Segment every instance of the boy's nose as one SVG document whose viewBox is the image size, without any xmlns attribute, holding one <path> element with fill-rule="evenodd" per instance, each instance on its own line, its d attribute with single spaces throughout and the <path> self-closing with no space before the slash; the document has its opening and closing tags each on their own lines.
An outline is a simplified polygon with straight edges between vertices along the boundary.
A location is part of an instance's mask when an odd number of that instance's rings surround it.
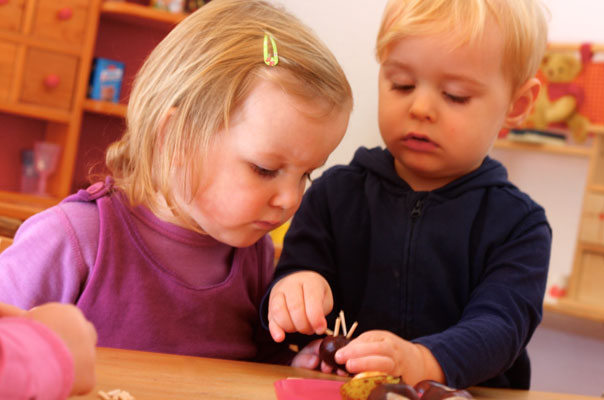
<svg viewBox="0 0 604 400">
<path fill-rule="evenodd" d="M 436 113 L 434 107 L 434 103 L 430 96 L 430 94 L 421 92 L 415 92 L 409 111 L 411 117 L 419 120 L 434 121 L 436 116 Z"/>
</svg>

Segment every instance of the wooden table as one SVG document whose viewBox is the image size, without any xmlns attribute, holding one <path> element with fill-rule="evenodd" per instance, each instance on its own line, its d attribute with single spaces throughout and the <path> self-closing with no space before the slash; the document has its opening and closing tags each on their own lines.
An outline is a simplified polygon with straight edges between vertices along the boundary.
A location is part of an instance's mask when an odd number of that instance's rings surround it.
<svg viewBox="0 0 604 400">
<path fill-rule="evenodd" d="M 343 378 L 318 372 L 284 366 L 154 353 L 103 348 L 97 350 L 97 383 L 95 388 L 89 395 L 73 397 L 72 399 L 100 399 L 97 393 L 100 389 L 106 392 L 115 389 L 127 390 L 137 400 L 151 400 L 210 399 L 214 400 L 233 399 L 276 399 L 273 385 L 275 381 L 289 377 L 316 378 L 336 380 L 343 380 Z M 516 400 L 596 400 L 596 397 L 550 393 L 479 388 L 471 388 L 471 392 L 477 400 L 497 399 Z"/>
</svg>

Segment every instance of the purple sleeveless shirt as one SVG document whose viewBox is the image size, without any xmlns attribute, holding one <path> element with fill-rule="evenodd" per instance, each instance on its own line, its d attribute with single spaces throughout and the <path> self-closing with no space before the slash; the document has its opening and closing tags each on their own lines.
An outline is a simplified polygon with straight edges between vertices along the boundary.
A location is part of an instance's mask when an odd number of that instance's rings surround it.
<svg viewBox="0 0 604 400">
<path fill-rule="evenodd" d="M 44 212 L 59 214 L 57 226 L 66 225 L 64 233 L 55 227 L 55 233 L 65 235 L 63 242 L 78 242 L 77 230 L 68 224 L 70 215 L 62 216 L 73 201 L 97 204 L 99 229 L 96 249 L 70 250 L 70 263 L 59 268 L 51 262 L 41 262 L 20 274 L 16 267 L 8 279 L 13 281 L 23 275 L 47 277 L 34 284 L 30 280 L 6 295 L 9 302 L 26 307 L 49 301 L 75 302 L 97 329 L 99 346 L 220 358 L 282 362 L 290 361 L 292 353 L 283 345 L 273 343 L 268 333 L 260 324 L 258 307 L 273 273 L 273 252 L 271 240 L 266 236 L 255 244 L 245 248 L 231 248 L 211 238 L 159 220 L 145 208 L 146 214 L 128 206 L 122 193 L 112 189 L 112 182 L 109 178 L 106 183 L 100 182 L 67 198 L 58 206 Z M 11 271 L 11 257 L 23 259 L 32 235 L 40 240 L 51 232 L 37 226 L 34 219 L 16 236 L 14 248 L 0 259 Z M 206 260 L 217 261 L 209 255 L 226 249 L 229 264 L 221 281 L 203 285 L 204 280 L 194 277 L 212 268 Z M 90 269 L 84 272 L 73 265 L 88 252 L 95 255 Z M 192 266 L 184 276 L 179 271 L 179 261 Z M 161 246 L 161 257 L 156 257 L 158 250 L 149 243 Z M 11 288 L 1 282 L 4 278 L 0 273 L 0 288 Z M 181 251 L 187 249 L 187 259 L 183 260 Z M 88 240 L 80 244 L 81 248 L 91 245 Z M 55 290 L 45 288 L 49 284 L 60 288 Z M 146 236 L 141 234 L 143 226 L 147 229 Z M 42 217 L 37 219 L 39 225 L 45 221 Z M 21 235 L 25 244 L 19 245 Z M 22 293 L 25 286 L 30 293 Z M 61 286 L 77 286 L 69 289 Z"/>
</svg>

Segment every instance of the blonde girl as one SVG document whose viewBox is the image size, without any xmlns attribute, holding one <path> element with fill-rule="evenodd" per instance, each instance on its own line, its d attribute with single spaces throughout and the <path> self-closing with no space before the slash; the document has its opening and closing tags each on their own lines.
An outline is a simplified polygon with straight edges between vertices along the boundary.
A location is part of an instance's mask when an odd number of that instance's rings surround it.
<svg viewBox="0 0 604 400">
<path fill-rule="evenodd" d="M 291 354 L 273 343 L 258 322 L 259 304 L 273 273 L 273 247 L 266 233 L 287 221 L 298 207 L 310 172 L 324 164 L 345 133 L 352 105 L 351 89 L 333 54 L 302 23 L 285 11 L 260 0 L 214 0 L 181 22 L 150 55 L 136 78 L 128 107 L 126 133 L 108 149 L 106 161 L 112 175 L 28 220 L 16 235 L 14 244 L 0 257 L 0 300 L 26 309 L 50 300 L 77 304 L 98 329 L 98 345 L 134 349 L 235 359 L 287 361 Z"/>
</svg>

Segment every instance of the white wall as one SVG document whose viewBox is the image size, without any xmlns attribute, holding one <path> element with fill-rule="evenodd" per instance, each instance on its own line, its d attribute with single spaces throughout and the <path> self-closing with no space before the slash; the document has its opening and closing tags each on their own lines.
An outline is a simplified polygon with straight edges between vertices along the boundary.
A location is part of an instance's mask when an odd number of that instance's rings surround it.
<svg viewBox="0 0 604 400">
<path fill-rule="evenodd" d="M 375 39 L 386 0 L 273 0 L 274 3 L 284 5 L 286 9 L 292 12 L 313 29 L 332 51 L 342 66 L 352 86 L 355 104 L 346 136 L 331 156 L 326 167 L 336 164 L 348 163 L 352 158 L 354 151 L 360 146 L 374 147 L 382 144 L 377 125 L 377 83 L 378 65 L 374 55 Z"/>
<path fill-rule="evenodd" d="M 355 99 L 355 106 L 346 137 L 330 158 L 327 166 L 349 162 L 356 148 L 362 145 L 369 147 L 382 145 L 377 126 L 377 76 L 378 66 L 374 56 L 374 44 L 385 0 L 272 0 L 283 5 L 312 27 L 332 50 L 342 65 L 351 83 Z M 587 159 L 574 157 L 549 155 L 525 152 L 496 150 L 492 154 L 508 167 L 511 180 L 544 206 L 554 232 L 550 279 L 570 273 L 572 263 L 587 168 Z M 604 43 L 604 0 L 542 0 L 551 12 L 550 29 L 550 41 L 561 42 L 590 42 Z"/>
</svg>

